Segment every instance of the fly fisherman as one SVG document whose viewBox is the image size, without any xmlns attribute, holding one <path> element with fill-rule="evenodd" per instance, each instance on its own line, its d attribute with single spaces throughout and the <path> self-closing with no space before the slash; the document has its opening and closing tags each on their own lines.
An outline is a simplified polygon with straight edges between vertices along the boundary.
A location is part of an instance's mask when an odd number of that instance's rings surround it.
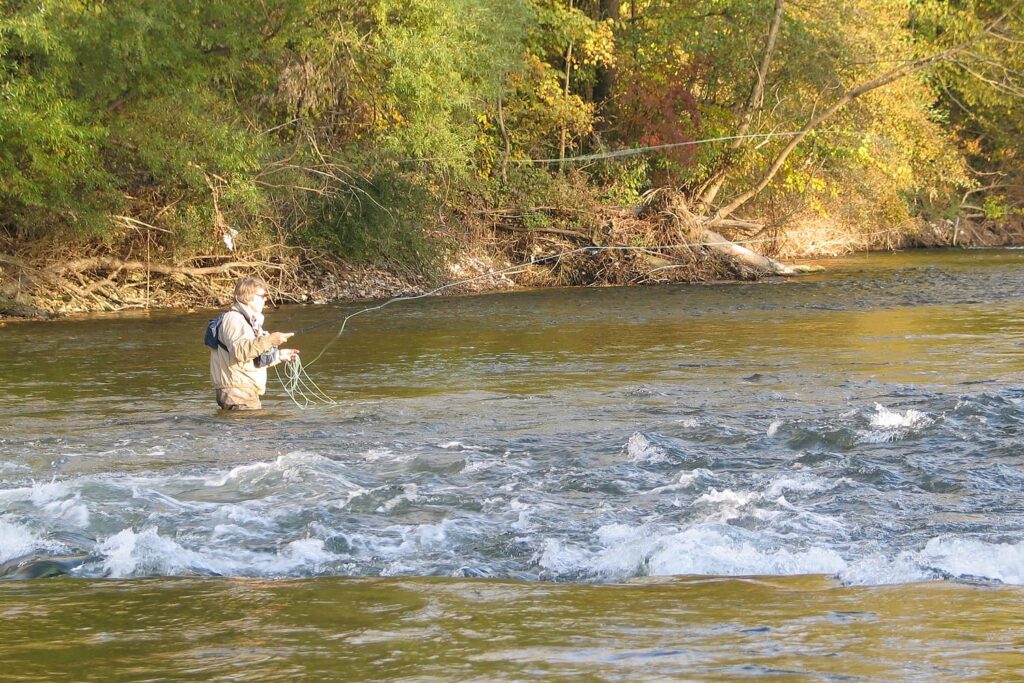
<svg viewBox="0 0 1024 683">
<path fill-rule="evenodd" d="M 264 317 L 263 312 L 268 296 L 266 283 L 262 279 L 247 277 L 237 281 L 234 290 L 234 302 L 230 309 L 209 324 L 206 343 L 211 347 L 210 370 L 218 404 L 224 410 L 258 410 L 262 408 L 260 397 L 266 390 L 267 368 L 282 362 L 298 360 L 299 350 L 278 348 L 295 333 L 276 332 L 268 333 L 263 330 Z"/>
</svg>

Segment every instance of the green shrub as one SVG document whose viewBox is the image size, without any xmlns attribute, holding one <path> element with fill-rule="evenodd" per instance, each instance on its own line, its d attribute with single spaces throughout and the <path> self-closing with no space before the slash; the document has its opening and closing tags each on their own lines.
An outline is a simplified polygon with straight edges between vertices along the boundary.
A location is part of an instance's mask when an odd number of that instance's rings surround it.
<svg viewBox="0 0 1024 683">
<path fill-rule="evenodd" d="M 307 211 L 308 218 L 296 229 L 296 241 L 344 258 L 356 263 L 386 263 L 409 270 L 427 272 L 435 263 L 438 256 L 437 246 L 425 237 L 425 227 L 433 224 L 437 214 L 437 203 L 432 194 L 423 187 L 396 173 L 380 173 L 368 181 L 359 182 L 341 196 L 317 197 L 310 201 Z"/>
</svg>

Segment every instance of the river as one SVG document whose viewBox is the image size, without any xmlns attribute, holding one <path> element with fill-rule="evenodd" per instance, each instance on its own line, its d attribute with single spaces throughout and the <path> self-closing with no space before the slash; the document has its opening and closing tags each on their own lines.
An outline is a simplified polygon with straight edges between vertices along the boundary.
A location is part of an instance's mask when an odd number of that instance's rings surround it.
<svg viewBox="0 0 1024 683">
<path fill-rule="evenodd" d="M 203 326 L 213 311 L 122 314 L 0 326 L 5 358 L 0 373 L 0 656 L 0 680 L 296 680 L 806 679 L 1007 680 L 1024 675 L 1024 384 L 1024 251 L 1011 249 L 874 254 L 830 261 L 825 273 L 753 284 L 550 290 L 398 302 L 351 318 L 338 338 L 341 321 L 365 305 L 286 307 L 268 311 L 268 329 L 311 330 L 293 338 L 318 389 L 335 403 L 295 404 L 272 378 L 263 414 L 218 414 L 208 382 Z"/>
</svg>

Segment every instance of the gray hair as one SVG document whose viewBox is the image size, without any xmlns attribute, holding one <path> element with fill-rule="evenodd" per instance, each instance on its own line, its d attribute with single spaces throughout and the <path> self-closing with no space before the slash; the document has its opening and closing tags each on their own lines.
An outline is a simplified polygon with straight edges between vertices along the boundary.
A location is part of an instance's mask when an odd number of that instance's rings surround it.
<svg viewBox="0 0 1024 683">
<path fill-rule="evenodd" d="M 265 290 L 268 288 L 266 283 L 263 279 L 255 277 L 246 277 L 238 280 L 235 285 L 234 292 L 234 297 L 236 301 L 244 305 L 248 303 L 257 292 L 261 289 Z"/>
</svg>

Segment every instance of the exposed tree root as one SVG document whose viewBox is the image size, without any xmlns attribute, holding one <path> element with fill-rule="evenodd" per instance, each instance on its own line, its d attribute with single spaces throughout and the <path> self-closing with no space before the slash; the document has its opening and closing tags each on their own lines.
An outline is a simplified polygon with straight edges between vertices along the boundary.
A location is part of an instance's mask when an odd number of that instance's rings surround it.
<svg viewBox="0 0 1024 683">
<path fill-rule="evenodd" d="M 758 279 L 767 276 L 788 276 L 807 271 L 808 267 L 788 265 L 770 256 L 787 247 L 775 228 L 736 218 L 718 222 L 718 230 L 710 230 L 705 216 L 692 211 L 685 195 L 665 189 L 651 194 L 641 208 L 580 211 L 578 207 L 537 207 L 522 211 L 504 210 L 466 211 L 467 224 L 475 227 L 473 236 L 460 235 L 456 242 L 464 247 L 447 259 L 446 272 L 432 278 L 377 267 L 348 265 L 326 255 L 271 244 L 239 256 L 195 256 L 178 263 L 142 260 L 103 254 L 0 253 L 0 317 L 43 317 L 80 312 L 169 307 L 214 307 L 227 304 L 236 277 L 256 274 L 269 282 L 276 302 L 323 302 L 381 298 L 422 293 L 447 282 L 471 281 L 448 291 L 453 293 L 536 286 L 601 286 Z M 844 250 L 920 246 L 985 246 L 1024 241 L 1024 222 L 1000 227 L 965 221 L 929 224 L 921 221 L 866 240 L 851 238 Z M 127 253 L 141 253 L 138 244 L 122 249 Z"/>
<path fill-rule="evenodd" d="M 287 269 L 284 264 L 260 261 L 238 260 L 216 265 L 195 267 L 101 256 L 46 262 L 9 254 L 0 254 L 0 262 L 6 266 L 0 271 L 0 302 L 7 302 L 0 314 L 20 317 L 26 312 L 36 318 L 35 312 L 54 314 L 102 310 L 113 311 L 129 308 L 161 307 L 168 305 L 191 306 L 218 305 L 223 300 L 225 283 L 240 275 L 257 272 L 264 275 Z"/>
</svg>

